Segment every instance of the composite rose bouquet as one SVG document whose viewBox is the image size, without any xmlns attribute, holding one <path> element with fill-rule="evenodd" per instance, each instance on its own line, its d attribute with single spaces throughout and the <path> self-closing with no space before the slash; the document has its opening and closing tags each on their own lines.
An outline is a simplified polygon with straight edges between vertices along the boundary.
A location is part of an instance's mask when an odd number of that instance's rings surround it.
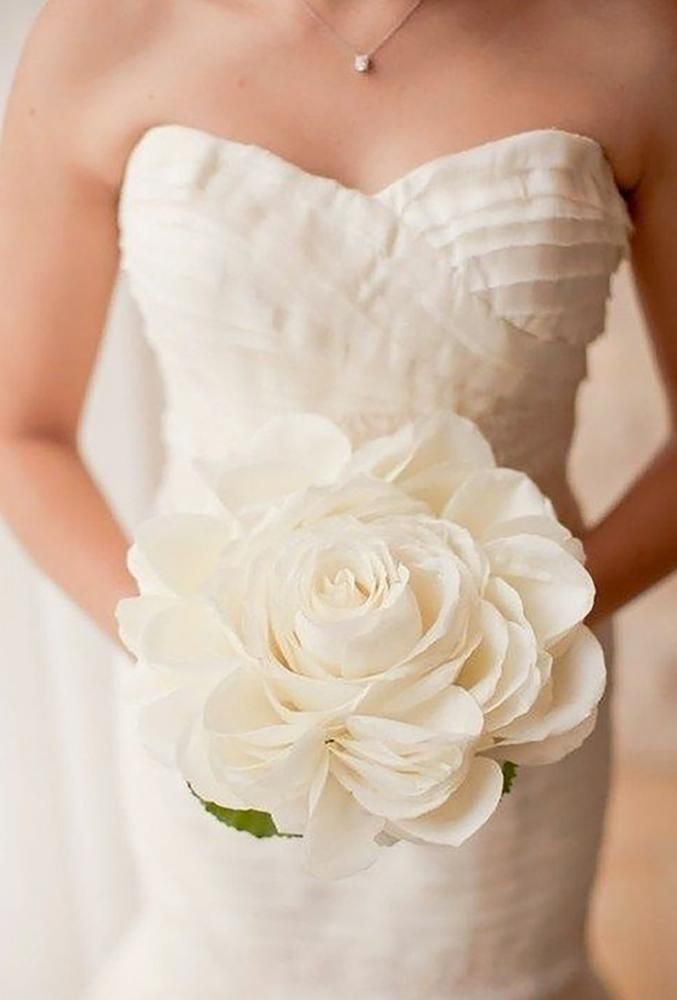
<svg viewBox="0 0 677 1000">
<path fill-rule="evenodd" d="M 398 841 L 458 846 L 490 820 L 517 766 L 552 763 L 579 746 L 592 730 L 605 683 L 604 653 L 584 621 L 595 597 L 580 541 L 558 521 L 553 504 L 523 472 L 497 466 L 490 444 L 472 421 L 448 412 L 434 412 L 355 448 L 344 432 L 328 418 L 310 413 L 274 417 L 219 466 L 200 464 L 201 471 L 218 501 L 214 513 L 158 513 L 140 524 L 129 552 L 129 567 L 139 585 L 140 595 L 120 601 L 117 612 L 121 637 L 138 662 L 140 726 L 148 749 L 179 771 L 195 795 L 224 822 L 257 835 L 301 836 L 306 867 L 321 877 L 340 877 L 371 866 L 381 850 Z"/>
</svg>

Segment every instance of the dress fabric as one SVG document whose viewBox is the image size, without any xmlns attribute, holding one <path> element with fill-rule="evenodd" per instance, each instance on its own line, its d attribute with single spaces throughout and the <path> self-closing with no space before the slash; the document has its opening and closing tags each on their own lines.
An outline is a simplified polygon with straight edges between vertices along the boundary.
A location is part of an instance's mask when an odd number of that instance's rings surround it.
<svg viewBox="0 0 677 1000">
<path fill-rule="evenodd" d="M 304 170 L 268 150 L 183 125 L 154 125 L 141 136 L 128 161 L 119 202 L 121 263 L 140 308 L 163 376 L 165 467 L 154 510 L 209 510 L 210 501 L 191 463 L 196 458 L 218 458 L 273 414 L 307 410 L 328 414 L 359 444 L 433 408 L 447 407 L 475 419 L 493 445 L 498 463 L 524 470 L 550 495 L 563 521 L 575 523 L 579 509 L 567 479 L 567 458 L 576 424 L 576 394 L 587 372 L 587 347 L 603 331 L 611 277 L 628 249 L 632 223 L 602 147 L 591 138 L 554 128 L 528 131 L 424 162 L 376 193 L 367 194 Z M 556 765 L 520 769 L 514 788 L 482 831 L 459 849 L 399 843 L 383 852 L 375 867 L 338 882 L 322 882 L 303 872 L 298 841 L 279 838 L 261 841 L 223 826 L 203 811 L 178 776 L 151 759 L 135 738 L 133 711 L 122 707 L 121 769 L 131 836 L 143 890 L 143 905 L 136 921 L 90 994 L 91 1000 L 511 1000 L 598 1000 L 609 995 L 589 968 L 584 929 L 603 822 L 608 779 L 610 684 L 602 703 L 598 725 L 583 747 Z M 613 625 L 609 619 L 596 629 L 613 664 Z M 133 669 L 121 653 L 122 674 Z"/>
</svg>

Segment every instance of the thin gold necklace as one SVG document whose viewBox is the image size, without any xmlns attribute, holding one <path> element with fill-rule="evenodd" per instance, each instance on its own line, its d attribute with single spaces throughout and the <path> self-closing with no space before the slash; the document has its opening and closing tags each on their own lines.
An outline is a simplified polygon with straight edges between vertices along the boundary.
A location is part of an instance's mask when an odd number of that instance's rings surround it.
<svg viewBox="0 0 677 1000">
<path fill-rule="evenodd" d="M 424 0 L 415 0 L 400 19 L 381 39 L 377 44 L 367 51 L 357 51 L 352 43 L 343 36 L 306 0 L 301 0 L 307 11 L 345 47 L 351 54 L 353 62 L 353 68 L 360 73 L 365 73 L 372 68 L 374 55 L 405 23 Z"/>
</svg>

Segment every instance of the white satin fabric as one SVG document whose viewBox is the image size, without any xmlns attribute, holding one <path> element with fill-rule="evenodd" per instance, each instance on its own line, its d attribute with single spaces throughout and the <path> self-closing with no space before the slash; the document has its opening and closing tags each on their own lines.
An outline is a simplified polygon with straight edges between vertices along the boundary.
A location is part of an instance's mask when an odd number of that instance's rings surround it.
<svg viewBox="0 0 677 1000">
<path fill-rule="evenodd" d="M 193 458 L 217 456 L 273 413 L 310 409 L 331 415 L 359 442 L 432 407 L 447 406 L 476 419 L 493 444 L 499 462 L 524 469 L 549 493 L 564 520 L 574 521 L 579 511 L 565 475 L 580 385 L 587 372 L 587 348 L 603 329 L 611 277 L 626 252 L 632 224 L 602 148 L 590 138 L 554 129 L 532 130 L 423 163 L 372 196 L 305 171 L 263 148 L 171 123 L 152 127 L 141 137 L 128 162 L 119 207 L 121 258 L 163 376 L 166 461 L 154 508 L 203 509 L 208 502 L 190 465 Z M 224 828 L 205 813 L 176 776 L 151 761 L 135 741 L 132 714 L 127 714 L 121 772 L 145 900 L 137 922 L 90 995 L 98 1000 L 224 1000 L 259 997 L 274 1000 L 542 1000 L 606 996 L 588 969 L 584 938 L 587 903 L 594 875 L 607 787 L 609 738 L 608 693 L 596 731 L 583 748 L 558 765 L 522 770 L 513 791 L 484 830 L 460 850 L 397 844 L 373 870 L 327 885 L 301 873 L 296 841 L 260 841 Z M 599 630 L 612 663 L 612 633 L 609 621 Z"/>
</svg>

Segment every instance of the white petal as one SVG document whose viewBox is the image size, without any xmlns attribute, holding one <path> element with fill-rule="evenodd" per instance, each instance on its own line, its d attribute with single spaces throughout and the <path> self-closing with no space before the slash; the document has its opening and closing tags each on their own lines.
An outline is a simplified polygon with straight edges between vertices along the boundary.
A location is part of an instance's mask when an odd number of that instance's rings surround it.
<svg viewBox="0 0 677 1000">
<path fill-rule="evenodd" d="M 157 612 L 146 624 L 139 640 L 139 655 L 149 662 L 175 667 L 203 668 L 212 669 L 221 664 L 225 664 L 235 656 L 237 652 L 216 611 L 204 601 L 196 599 L 173 602 Z"/>
<path fill-rule="evenodd" d="M 236 669 L 221 681 L 211 694 L 204 710 L 204 724 L 211 732 L 223 735 L 241 734 L 276 725 L 281 721 L 268 699 L 265 687 L 258 676 L 244 666 Z"/>
<path fill-rule="evenodd" d="M 138 715 L 138 729 L 141 741 L 154 758 L 169 767 L 176 767 L 179 746 L 192 720 L 192 713 L 195 709 L 191 699 L 186 698 L 183 691 L 177 690 L 142 707 Z"/>
<path fill-rule="evenodd" d="M 359 713 L 406 719 L 410 712 L 455 684 L 468 654 L 464 651 L 458 659 L 445 662 L 431 670 L 424 672 L 413 671 L 391 676 L 392 672 L 386 674 L 371 684 L 352 710 Z"/>
<path fill-rule="evenodd" d="M 481 601 L 477 610 L 482 639 L 480 643 L 466 661 L 457 680 L 458 685 L 469 691 L 480 705 L 484 705 L 494 693 L 499 682 L 503 661 L 507 652 L 509 640 L 508 629 L 506 621 L 493 604 L 487 601 Z"/>
<path fill-rule="evenodd" d="M 478 736 L 482 731 L 484 721 L 482 711 L 475 698 L 460 686 L 451 684 L 447 689 L 410 710 L 403 718 L 411 724 L 419 726 L 428 731 L 451 737 L 465 738 Z"/>
<path fill-rule="evenodd" d="M 597 708 L 577 726 L 562 734 L 549 737 L 543 740 L 530 743 L 498 745 L 489 755 L 499 760 L 508 760 L 521 765 L 544 765 L 558 762 L 570 753 L 579 748 L 595 728 L 598 714 Z"/>
<path fill-rule="evenodd" d="M 460 688 L 453 687 L 411 712 L 411 721 L 353 715 L 346 720 L 346 735 L 338 737 L 332 751 L 335 773 L 367 811 L 392 819 L 421 815 L 442 804 L 464 777 L 463 772 L 470 746 L 482 734 L 483 714 L 472 697 Z"/>
<path fill-rule="evenodd" d="M 225 758 L 229 743 L 234 743 L 233 739 L 218 737 L 214 739 L 215 760 L 224 764 L 223 779 L 250 802 L 251 807 L 274 813 L 287 802 L 294 801 L 301 796 L 308 798 L 317 772 L 322 768 L 327 752 L 324 743 L 324 732 L 318 729 L 307 729 L 304 733 L 295 734 L 289 726 L 291 743 L 285 749 L 250 753 L 250 764 L 239 766 L 228 763 Z M 217 774 L 221 775 L 220 767 L 216 767 Z"/>
<path fill-rule="evenodd" d="M 407 746 L 401 743 L 391 754 L 393 761 L 388 759 L 388 748 L 383 744 L 357 741 L 345 750 L 334 749 L 332 753 L 332 768 L 344 786 L 352 792 L 356 799 L 369 813 L 397 821 L 404 818 L 418 817 L 443 804 L 462 779 L 465 754 L 460 746 L 449 743 L 443 748 L 440 736 L 436 746 L 429 740 Z"/>
<path fill-rule="evenodd" d="M 565 653 L 553 662 L 548 700 L 538 700 L 530 712 L 498 731 L 511 743 L 535 742 L 570 732 L 586 720 L 596 708 L 605 690 L 606 676 L 603 648 L 595 634 L 585 626 L 580 626 L 577 631 L 575 641 L 570 642 Z"/>
<path fill-rule="evenodd" d="M 174 606 L 176 602 L 175 597 L 151 594 L 121 599 L 117 604 L 115 611 L 119 634 L 123 642 L 132 653 L 139 657 L 143 639 L 143 635 L 148 625 L 158 613 Z"/>
<path fill-rule="evenodd" d="M 537 680 L 541 677 L 537 669 L 539 651 L 532 630 L 509 621 L 507 627 L 509 640 L 502 666 L 500 680 L 493 694 L 483 707 L 486 714 L 492 716 L 509 699 L 527 685 L 531 676 L 535 674 Z M 538 690 L 538 685 L 528 704 L 532 704 Z M 529 706 L 525 705 L 524 710 Z"/>
<path fill-rule="evenodd" d="M 177 767 L 180 754 L 187 741 L 191 727 L 199 717 L 210 692 L 218 682 L 218 677 L 203 675 L 191 684 L 185 684 L 157 697 L 148 699 L 145 703 L 137 706 L 138 731 L 142 742 L 154 758 L 168 766 Z"/>
<path fill-rule="evenodd" d="M 275 807 L 273 818 L 278 831 L 288 834 L 303 834 L 307 825 L 308 817 L 308 795 L 302 795 L 295 799 L 281 803 Z"/>
<path fill-rule="evenodd" d="M 376 438 L 357 449 L 350 464 L 350 470 L 367 471 L 381 478 L 393 480 L 404 474 L 408 476 L 416 474 L 431 466 L 443 463 L 466 467 L 471 466 L 477 468 L 495 464 L 491 447 L 475 423 L 451 411 L 440 410 L 434 413 L 423 415 L 400 428 L 392 434 Z"/>
<path fill-rule="evenodd" d="M 477 596 L 471 577 L 460 562 L 448 558 L 434 563 L 431 567 L 434 571 L 418 574 L 415 586 L 419 605 L 422 609 L 424 624 L 430 620 L 430 625 L 412 649 L 409 658 L 410 663 L 424 669 L 433 667 L 456 658 L 465 650 L 467 656 L 478 640 L 473 612 Z"/>
<path fill-rule="evenodd" d="M 313 621 L 305 614 L 299 613 L 294 620 L 295 630 L 302 647 L 326 663 L 339 663 L 344 678 L 365 677 L 379 672 L 405 658 L 421 636 L 421 619 L 415 597 L 407 584 L 391 588 L 389 599 L 370 613 L 358 608 L 355 614 L 332 621 Z"/>
<path fill-rule="evenodd" d="M 521 599 L 515 589 L 503 579 L 494 576 L 489 578 L 484 590 L 484 597 L 493 604 L 505 619 L 523 625 L 528 624 Z"/>
<path fill-rule="evenodd" d="M 219 518 L 204 514 L 167 513 L 153 516 L 137 526 L 134 533 L 134 542 L 128 553 L 128 566 L 143 590 L 166 592 L 187 596 L 196 594 L 216 570 L 223 551 L 237 535 L 237 524 L 227 516 Z"/>
<path fill-rule="evenodd" d="M 402 720 L 368 715 L 351 715 L 346 721 L 346 728 L 351 735 L 360 740 L 377 740 L 395 745 L 422 742 L 434 735 L 438 735 L 463 741 L 479 735 L 483 727 L 483 713 L 473 697 L 461 688 L 452 685 L 449 689 L 410 710 Z"/>
<path fill-rule="evenodd" d="M 547 516 L 555 521 L 555 513 L 551 503 L 530 478 L 523 473 L 509 468 L 480 469 L 468 476 L 450 498 L 443 510 L 442 516 L 465 527 L 476 538 L 483 539 L 497 524 L 526 516 Z"/>
<path fill-rule="evenodd" d="M 196 794 L 206 802 L 213 802 L 221 806 L 232 809 L 247 809 L 247 803 L 229 786 L 218 778 L 213 766 L 209 736 L 200 723 L 198 717 L 188 731 L 179 751 L 178 766 L 182 775 Z"/>
<path fill-rule="evenodd" d="M 548 516 L 529 515 L 499 522 L 486 529 L 484 536 L 485 541 L 512 535 L 525 534 L 533 534 L 548 538 L 556 542 L 580 562 L 585 564 L 585 554 L 582 542 L 572 534 L 568 528 L 558 521 Z"/>
<path fill-rule="evenodd" d="M 204 708 L 204 725 L 211 735 L 212 764 L 217 777 L 248 801 L 251 807 L 272 811 L 308 792 L 314 775 L 326 754 L 323 727 L 301 717 L 291 725 L 281 721 L 269 699 L 260 678 L 245 667 L 237 670 L 214 690 Z"/>
<path fill-rule="evenodd" d="M 266 680 L 266 687 L 280 717 L 285 719 L 304 713 L 317 713 L 330 715 L 356 704 L 364 694 L 364 686 L 350 683 L 341 679 L 329 680 L 297 674 L 272 659 L 260 664 Z"/>
<path fill-rule="evenodd" d="M 374 839 L 384 827 L 385 819 L 368 814 L 330 772 L 310 818 L 304 838 L 307 869 L 321 879 L 337 879 L 353 874 L 369 867 L 376 861 L 379 849 Z"/>
<path fill-rule="evenodd" d="M 465 780 L 443 805 L 431 812 L 417 818 L 398 821 L 395 826 L 403 836 L 426 843 L 459 846 L 487 822 L 499 803 L 502 794 L 503 778 L 500 766 L 494 761 L 477 756 L 473 761 Z"/>
<path fill-rule="evenodd" d="M 407 492 L 423 500 L 435 511 L 439 511 L 452 491 L 466 474 L 475 469 L 495 465 L 492 448 L 475 423 L 451 411 L 440 410 L 433 413 L 424 415 L 405 425 L 391 435 L 383 436 L 366 443 L 356 451 L 349 465 L 350 472 L 364 472 L 396 483 Z"/>
<path fill-rule="evenodd" d="M 582 622 L 593 606 L 595 589 L 591 576 L 577 559 L 552 540 L 533 535 L 519 535 L 490 541 L 486 546 L 493 573 L 508 582 L 520 596 L 526 616 L 541 644 L 548 648 L 573 627 Z"/>
<path fill-rule="evenodd" d="M 422 501 L 411 498 L 402 490 L 392 484 L 364 476 L 320 487 L 313 487 L 286 497 L 273 511 L 256 515 L 265 522 L 266 516 L 273 529 L 288 531 L 299 524 L 313 525 L 325 518 L 343 515 L 358 517 L 364 524 L 382 517 L 422 513 L 428 513 L 427 507 Z"/>
<path fill-rule="evenodd" d="M 525 714 L 535 705 L 543 689 L 551 660 L 549 654 L 541 650 L 534 661 L 530 663 L 528 669 L 522 673 L 518 683 L 515 683 L 514 673 L 511 681 L 502 692 L 494 707 L 485 710 L 485 732 L 502 731 L 504 727 Z"/>
<path fill-rule="evenodd" d="M 351 455 L 352 447 L 349 439 L 330 419 L 312 412 L 273 416 L 249 439 L 244 449 L 221 469 L 218 485 L 218 494 L 225 507 L 233 511 L 246 506 L 274 502 L 295 491 L 335 481 Z"/>
</svg>

